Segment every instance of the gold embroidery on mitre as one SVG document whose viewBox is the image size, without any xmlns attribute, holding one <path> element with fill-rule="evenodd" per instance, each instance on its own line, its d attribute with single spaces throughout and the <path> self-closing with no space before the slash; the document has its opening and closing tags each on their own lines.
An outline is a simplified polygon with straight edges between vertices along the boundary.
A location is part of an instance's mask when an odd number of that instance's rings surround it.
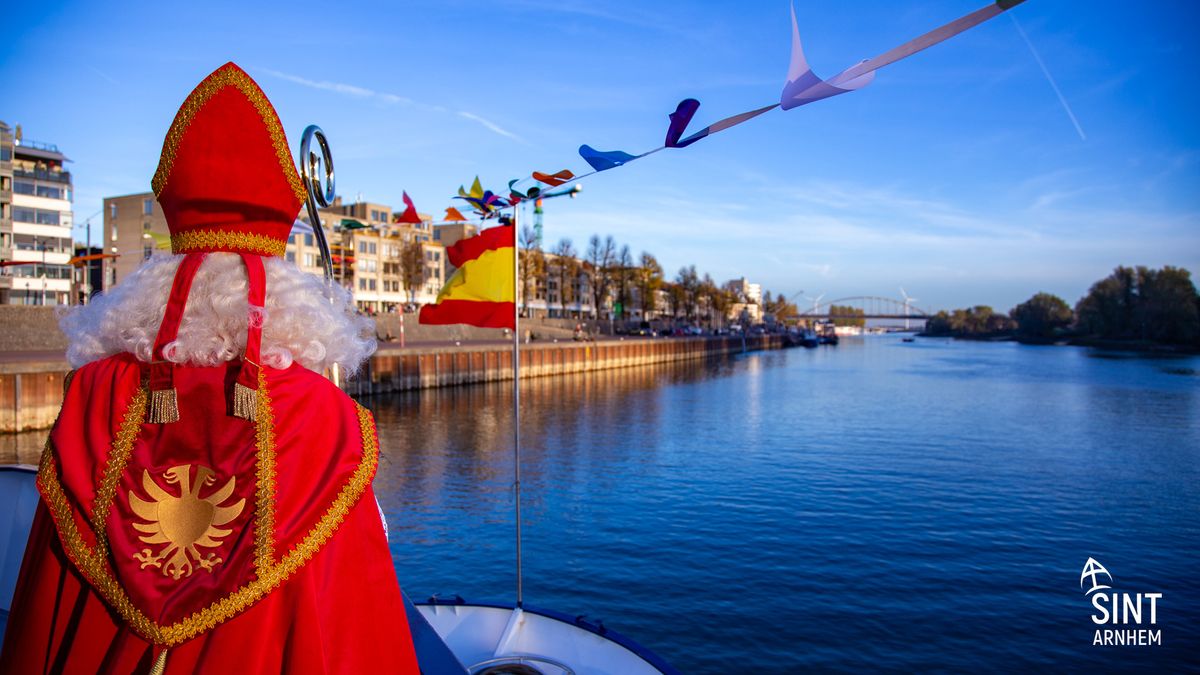
<svg viewBox="0 0 1200 675">
<path fill-rule="evenodd" d="M 178 254 L 201 250 L 209 250 L 221 248 L 267 255 L 282 256 L 286 249 L 286 241 L 260 234 L 236 231 L 206 230 L 189 230 L 171 236 L 172 253 Z"/>
<path fill-rule="evenodd" d="M 177 155 L 179 144 L 195 116 L 213 96 L 226 86 L 233 86 L 247 98 L 259 114 L 269 136 L 284 176 L 295 196 L 302 202 L 307 199 L 307 193 L 296 169 L 281 125 L 276 112 L 259 87 L 242 70 L 232 67 L 223 67 L 210 75 L 190 94 L 181 107 L 166 136 L 159 165 L 152 180 L 152 188 L 155 195 L 160 195 L 167 183 Z"/>
<path fill-rule="evenodd" d="M 220 528 L 239 516 L 245 505 L 245 498 L 227 506 L 221 506 L 234 493 L 236 478 L 232 477 L 221 487 L 201 498 L 202 489 L 217 483 L 213 470 L 198 465 L 193 485 L 191 464 L 169 468 L 163 475 L 167 485 L 179 485 L 179 495 L 173 495 L 158 484 L 147 471 L 143 471 L 142 486 L 150 501 L 142 499 L 132 491 L 128 492 L 130 509 L 145 523 L 133 523 L 134 529 L 144 534 L 138 538 L 147 545 L 168 544 L 157 552 L 148 547 L 133 556 L 144 569 L 151 566 L 161 569 L 163 574 L 177 580 L 191 575 L 194 570 L 193 563 L 210 573 L 224 560 L 212 552 L 202 552 L 200 548 L 217 548 L 232 530 Z"/>
</svg>

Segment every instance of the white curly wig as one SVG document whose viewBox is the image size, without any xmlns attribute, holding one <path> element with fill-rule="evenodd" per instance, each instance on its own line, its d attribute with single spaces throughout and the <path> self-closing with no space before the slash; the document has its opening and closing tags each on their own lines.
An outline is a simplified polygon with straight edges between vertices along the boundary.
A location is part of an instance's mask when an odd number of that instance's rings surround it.
<svg viewBox="0 0 1200 675">
<path fill-rule="evenodd" d="M 374 322 L 355 311 L 351 294 L 343 287 L 326 285 L 321 278 L 303 271 L 290 262 L 276 257 L 265 257 L 266 299 L 263 320 L 262 362 L 277 369 L 288 368 L 294 362 L 319 373 L 336 362 L 350 376 L 376 348 Z M 154 342 L 165 311 L 165 306 L 176 270 L 183 255 L 155 254 L 126 279 L 88 304 L 70 309 L 60 317 L 60 326 L 68 339 L 67 359 L 75 367 L 125 351 L 146 362 L 151 361 Z M 240 256 L 232 253 L 209 253 L 199 268 L 190 292 L 176 340 L 165 347 L 163 356 L 169 361 L 210 367 L 240 357 L 245 349 L 249 312 L 247 276 Z"/>
</svg>

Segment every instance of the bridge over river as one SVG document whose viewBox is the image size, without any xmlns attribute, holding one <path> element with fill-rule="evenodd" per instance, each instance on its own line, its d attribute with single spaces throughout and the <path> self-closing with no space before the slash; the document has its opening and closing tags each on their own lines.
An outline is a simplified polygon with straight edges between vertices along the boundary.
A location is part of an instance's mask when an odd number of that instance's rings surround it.
<svg viewBox="0 0 1200 675">
<path fill-rule="evenodd" d="M 899 299 L 876 296 L 852 296 L 837 299 L 822 303 L 818 300 L 814 301 L 812 307 L 797 314 L 782 318 L 811 320 L 858 319 L 924 321 L 933 315 L 921 308 L 914 305 L 911 298 Z"/>
</svg>

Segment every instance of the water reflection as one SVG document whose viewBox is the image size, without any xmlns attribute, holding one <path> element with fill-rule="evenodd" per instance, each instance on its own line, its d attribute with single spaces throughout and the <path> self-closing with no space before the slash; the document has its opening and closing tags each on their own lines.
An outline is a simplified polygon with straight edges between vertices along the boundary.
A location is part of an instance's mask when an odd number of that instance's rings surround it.
<svg viewBox="0 0 1200 675">
<path fill-rule="evenodd" d="M 489 521 L 510 521 L 508 492 L 513 476 L 512 386 L 510 382 L 389 394 L 364 401 L 376 415 L 383 455 L 375 486 L 386 509 L 435 516 L 442 508 L 454 508 Z M 665 388 L 729 376 L 739 367 L 732 358 L 637 369 L 620 369 L 521 381 L 524 502 L 535 519 L 545 507 L 544 488 L 559 489 L 562 483 L 590 482 L 597 489 L 615 489 L 602 465 L 646 460 L 662 444 L 663 434 L 687 432 L 661 425 L 661 392 Z M 423 518 L 397 518 L 396 528 L 424 528 Z M 412 530 L 404 535 L 425 536 Z"/>
<path fill-rule="evenodd" d="M 18 464 L 37 465 L 49 433 L 48 431 L 32 431 L 15 434 L 0 434 L 0 464 Z"/>
<path fill-rule="evenodd" d="M 1089 555 L 1100 556 L 1132 586 L 1170 589 L 1176 641 L 1200 618 L 1200 588 L 1189 563 L 1198 553 L 1200 397 L 1190 378 L 1163 372 L 1154 361 L 1094 359 L 1082 349 L 881 339 L 844 340 L 840 347 L 751 354 L 720 361 L 532 380 L 522 383 L 525 497 L 526 597 L 530 603 L 597 617 L 654 648 L 686 672 L 772 672 L 828 668 L 916 670 L 936 663 L 950 670 L 1009 669 L 1062 661 L 1103 667 L 1112 654 L 1091 651 L 1089 607 L 1078 591 L 1078 570 Z M 394 395 L 373 400 L 385 452 L 376 487 L 392 528 L 392 546 L 401 582 L 416 596 L 446 591 L 478 599 L 513 599 L 511 387 L 504 383 Z M 1122 652 L 1124 665 L 1179 665 L 1186 651 Z M 1195 369 L 1196 358 L 1176 365 Z"/>
</svg>

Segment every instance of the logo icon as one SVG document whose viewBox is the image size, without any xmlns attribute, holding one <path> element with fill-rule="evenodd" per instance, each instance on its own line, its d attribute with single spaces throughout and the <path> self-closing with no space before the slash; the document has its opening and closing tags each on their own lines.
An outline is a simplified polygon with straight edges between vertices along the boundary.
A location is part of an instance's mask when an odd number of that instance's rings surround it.
<svg viewBox="0 0 1200 675">
<path fill-rule="evenodd" d="M 1083 569 L 1080 579 L 1080 587 L 1083 588 L 1085 579 L 1091 578 L 1091 588 L 1085 589 L 1085 595 L 1089 595 L 1097 590 L 1108 589 L 1112 587 L 1106 585 L 1100 584 L 1097 577 L 1102 574 L 1107 577 L 1110 583 L 1114 580 L 1106 568 L 1093 558 L 1089 557 Z"/>
<path fill-rule="evenodd" d="M 1136 592 L 1116 591 L 1109 585 L 1102 583 L 1104 576 L 1110 584 L 1114 582 L 1112 575 L 1105 567 L 1090 556 L 1083 567 L 1080 578 L 1080 585 L 1094 610 L 1091 619 L 1094 625 L 1104 627 L 1095 629 L 1092 642 L 1093 646 L 1162 646 L 1162 630 L 1157 627 L 1159 604 L 1163 597 L 1162 592 Z"/>
<path fill-rule="evenodd" d="M 168 544 L 156 553 L 147 547 L 132 557 L 141 563 L 141 569 L 152 566 L 161 569 L 163 574 L 176 580 L 193 574 L 193 563 L 210 573 L 223 559 L 210 552 L 205 555 L 198 549 L 220 547 L 222 539 L 233 530 L 220 528 L 239 516 L 245 505 L 244 497 L 231 505 L 221 506 L 232 494 L 235 488 L 235 477 L 231 477 L 224 486 L 201 498 L 202 489 L 215 483 L 214 472 L 207 467 L 197 466 L 194 485 L 191 481 L 192 465 L 181 465 L 169 469 L 162 474 L 167 485 L 179 485 L 179 495 L 173 495 L 157 483 L 147 470 L 143 472 L 142 487 L 151 500 L 144 500 L 130 491 L 128 497 L 131 510 L 146 523 L 133 523 L 134 529 L 144 534 L 138 538 L 147 545 Z"/>
</svg>

